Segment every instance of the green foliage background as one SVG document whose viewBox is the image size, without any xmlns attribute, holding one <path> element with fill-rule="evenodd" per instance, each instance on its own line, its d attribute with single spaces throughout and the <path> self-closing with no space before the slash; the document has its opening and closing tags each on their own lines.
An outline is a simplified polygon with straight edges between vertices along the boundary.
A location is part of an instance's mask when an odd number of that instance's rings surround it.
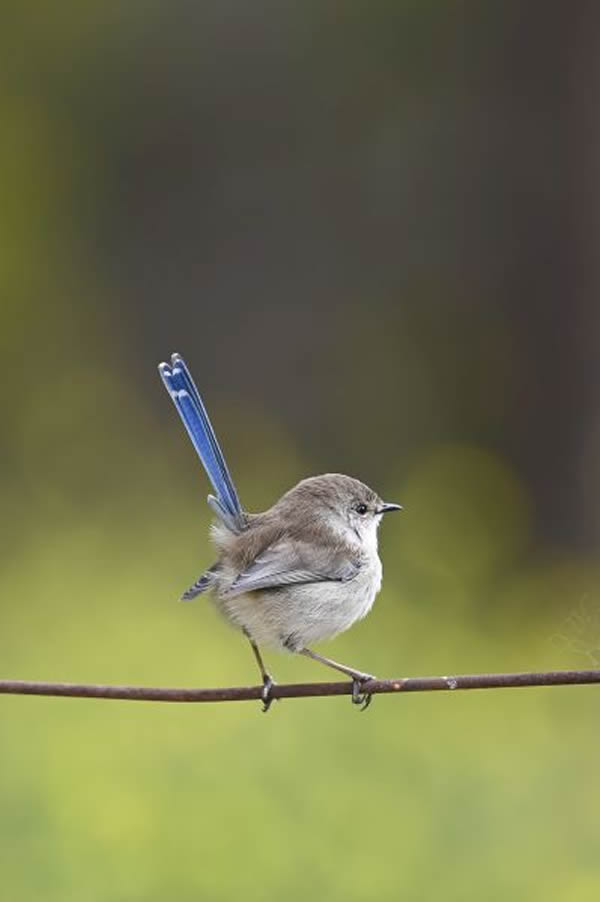
<svg viewBox="0 0 600 902">
<path fill-rule="evenodd" d="M 0 702 L 0 869 L 3 898 L 21 902 L 191 899 L 387 899 L 592 901 L 600 891 L 598 832 L 598 691 L 588 688 L 377 697 L 367 715 L 358 714 L 346 699 L 282 701 L 264 718 L 255 703 L 194 706 L 3 697 Z M 207 600 L 183 606 L 175 598 L 211 560 L 204 478 L 153 369 L 157 357 L 180 349 L 198 373 L 202 356 L 182 321 L 167 328 L 161 348 L 143 333 L 144 307 L 130 304 L 122 281 L 116 303 L 114 273 L 92 256 L 90 223 L 100 223 L 109 205 L 106 146 L 117 147 L 124 129 L 102 105 L 102 77 L 111 77 L 111 60 L 144 54 L 146 12 L 135 4 L 120 8 L 64 3 L 60 8 L 13 11 L 7 73 L 0 100 L 3 129 L 0 156 L 3 178 L 0 325 L 1 496 L 0 659 L 3 678 L 178 685 L 236 685 L 255 680 L 254 663 L 244 641 L 224 624 Z M 351 358 L 373 366 L 373 382 L 360 381 L 336 345 L 325 350 L 337 363 L 327 377 L 344 433 L 338 452 L 386 495 L 405 504 L 407 512 L 383 525 L 384 588 L 370 617 L 327 648 L 332 655 L 383 676 L 598 665 L 600 576 L 594 554 L 539 539 L 533 490 L 502 448 L 456 427 L 464 404 L 477 424 L 502 432 L 505 410 L 526 383 L 527 367 L 503 314 L 482 317 L 475 311 L 453 331 L 452 314 L 390 303 L 383 315 L 374 318 L 368 291 L 336 313 Z M 286 422 L 254 396 L 249 405 L 232 390 L 209 403 L 248 508 L 266 506 L 297 478 L 335 465 L 337 445 L 308 414 L 304 428 L 317 436 L 314 447 L 304 446 Z M 324 677 L 312 661 L 270 655 L 278 680 Z M 381 458 L 372 463 L 373 443 L 353 421 L 357 400 L 381 424 Z M 370 21 L 380 41 L 394 18 L 385 5 L 373 16 L 358 4 L 351 34 Z M 389 420 L 397 417 L 414 448 L 392 454 Z M 424 4 L 424 22 L 437 15 L 435 4 Z M 427 291 L 433 299 L 443 287 L 434 278 Z M 435 434 L 426 431 L 445 417 L 445 427 Z M 338 388 L 351 383 L 351 398 Z"/>
</svg>

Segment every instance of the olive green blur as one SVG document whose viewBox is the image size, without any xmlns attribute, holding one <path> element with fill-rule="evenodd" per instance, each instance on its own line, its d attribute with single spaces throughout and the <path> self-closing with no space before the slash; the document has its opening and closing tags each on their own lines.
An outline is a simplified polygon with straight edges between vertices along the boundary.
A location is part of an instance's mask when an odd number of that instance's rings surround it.
<svg viewBox="0 0 600 902">
<path fill-rule="evenodd" d="M 15 5 L 2 28 L 0 262 L 0 678 L 174 686 L 225 686 L 257 682 L 248 644 L 222 621 L 207 598 L 180 605 L 176 598 L 210 564 L 208 482 L 158 377 L 155 365 L 174 351 L 184 354 L 203 394 L 245 506 L 261 510 L 304 475 L 347 471 L 406 509 L 381 525 L 384 586 L 369 617 L 320 651 L 382 677 L 600 666 L 598 268 L 593 235 L 598 235 L 599 9 L 552 3 L 111 4 Z M 600 896 L 599 792 L 600 692 L 591 687 L 378 696 L 363 715 L 346 698 L 281 701 L 263 716 L 258 703 L 190 705 L 0 696 L 0 876 L 2 898 L 16 902 L 129 902 L 265 900 L 593 902 Z M 316 661 L 265 653 L 279 682 L 330 679 Z"/>
</svg>

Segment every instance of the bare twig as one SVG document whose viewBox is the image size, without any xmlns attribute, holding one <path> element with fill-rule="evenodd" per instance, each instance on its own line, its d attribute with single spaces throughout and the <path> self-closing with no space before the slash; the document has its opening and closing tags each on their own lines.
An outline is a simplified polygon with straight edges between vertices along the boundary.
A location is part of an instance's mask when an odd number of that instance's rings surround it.
<svg viewBox="0 0 600 902">
<path fill-rule="evenodd" d="M 120 686 L 0 680 L 0 694 L 9 694 L 170 702 L 215 702 L 253 700 L 261 700 L 262 686 L 211 688 L 177 688 Z M 372 680 L 364 683 L 361 690 L 371 694 L 478 689 L 512 688 L 569 685 L 600 684 L 600 670 L 589 670 L 535 672 L 419 677 L 408 677 L 386 680 Z M 347 695 L 352 693 L 352 682 L 346 681 L 273 685 L 272 698 L 286 698 Z"/>
</svg>

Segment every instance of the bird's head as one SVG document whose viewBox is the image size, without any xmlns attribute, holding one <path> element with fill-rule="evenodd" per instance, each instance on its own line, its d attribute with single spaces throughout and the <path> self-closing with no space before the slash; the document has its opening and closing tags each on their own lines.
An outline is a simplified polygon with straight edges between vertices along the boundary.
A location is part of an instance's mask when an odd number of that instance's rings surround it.
<svg viewBox="0 0 600 902">
<path fill-rule="evenodd" d="M 400 504 L 384 502 L 378 494 L 357 479 L 340 474 L 325 474 L 325 475 L 304 479 L 285 495 L 282 500 L 307 516 L 330 526 L 334 529 L 341 531 L 350 529 L 362 540 L 374 539 L 383 514 L 403 509 Z"/>
</svg>

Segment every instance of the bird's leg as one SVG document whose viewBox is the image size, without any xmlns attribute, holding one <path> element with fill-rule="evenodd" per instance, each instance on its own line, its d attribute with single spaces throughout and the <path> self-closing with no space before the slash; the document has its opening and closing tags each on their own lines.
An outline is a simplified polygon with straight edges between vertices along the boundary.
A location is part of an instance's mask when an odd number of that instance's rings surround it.
<svg viewBox="0 0 600 902">
<path fill-rule="evenodd" d="M 320 662 L 325 665 L 337 670 L 351 677 L 353 682 L 352 700 L 353 704 L 361 705 L 361 710 L 365 710 L 371 702 L 372 695 L 362 691 L 362 684 L 367 681 L 375 679 L 373 675 L 362 672 L 321 655 L 305 647 L 299 651 L 302 654 Z"/>
<path fill-rule="evenodd" d="M 251 637 L 246 633 L 248 639 L 260 671 L 263 683 L 262 697 L 263 703 L 263 714 L 268 711 L 273 700 L 270 694 L 275 682 L 266 669 L 257 645 Z"/>
<path fill-rule="evenodd" d="M 355 679 L 363 682 L 369 680 L 376 679 L 373 675 L 360 671 L 356 669 L 340 663 L 319 654 L 306 647 L 300 650 L 301 654 L 312 658 Z"/>
</svg>

